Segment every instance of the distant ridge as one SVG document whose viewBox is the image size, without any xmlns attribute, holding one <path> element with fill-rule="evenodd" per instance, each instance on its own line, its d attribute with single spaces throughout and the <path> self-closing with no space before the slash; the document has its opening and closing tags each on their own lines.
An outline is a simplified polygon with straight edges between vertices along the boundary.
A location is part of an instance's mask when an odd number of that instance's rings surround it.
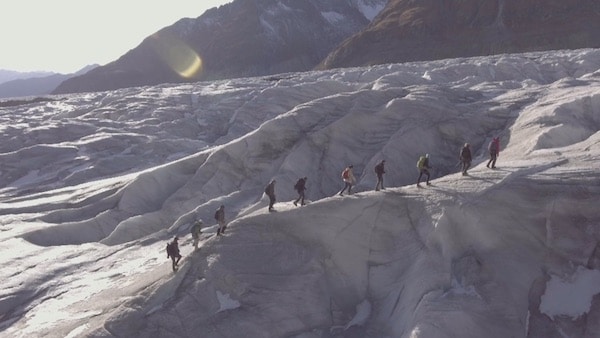
<svg viewBox="0 0 600 338">
<path fill-rule="evenodd" d="M 83 75 L 66 80 L 54 90 L 53 94 L 110 90 L 127 87 L 269 75 L 289 72 L 452 58 L 563 49 L 600 48 L 600 0 L 449 0 L 441 2 L 436 0 L 285 0 L 236 0 L 231 3 L 209 10 L 196 19 L 184 19 L 155 33 L 117 60 Z"/>
<path fill-rule="evenodd" d="M 564 49 L 595 48 L 600 46 L 600 0 L 533 0 L 529 1 L 517 0 L 450 0 L 441 2 L 434 0 L 390 0 L 389 4 L 367 28 L 347 39 L 316 68 L 325 69 L 413 61 L 420 61 L 450 58 Z"/>
<path fill-rule="evenodd" d="M 0 69 L 0 84 L 10 81 L 20 79 L 24 79 L 49 76 L 57 73 L 44 71 L 25 72 L 21 72 L 12 70 Z"/>
<path fill-rule="evenodd" d="M 0 98 L 15 98 L 28 96 L 45 95 L 50 94 L 62 82 L 72 77 L 84 74 L 88 71 L 98 66 L 99 65 L 89 65 L 75 73 L 67 74 L 50 73 L 51 75 L 42 76 L 38 77 L 17 79 L 5 82 L 6 83 L 0 83 Z"/>
<path fill-rule="evenodd" d="M 341 41 L 367 26 L 374 15 L 383 9 L 388 0 L 237 0 L 231 3 L 207 11 L 197 19 L 183 19 L 159 31 L 145 39 L 141 44 L 128 52 L 117 60 L 81 76 L 70 79 L 61 84 L 53 93 L 62 93 L 111 90 L 126 87 L 207 80 L 268 75 L 286 72 L 311 70 Z"/>
</svg>

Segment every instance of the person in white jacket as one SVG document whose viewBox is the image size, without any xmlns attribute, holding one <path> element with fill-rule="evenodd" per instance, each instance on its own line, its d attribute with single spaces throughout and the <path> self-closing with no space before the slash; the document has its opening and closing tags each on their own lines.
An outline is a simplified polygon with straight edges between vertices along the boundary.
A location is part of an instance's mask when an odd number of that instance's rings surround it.
<svg viewBox="0 0 600 338">
<path fill-rule="evenodd" d="M 353 174 L 353 165 L 350 165 L 344 169 L 342 173 L 342 177 L 343 181 L 345 184 L 344 188 L 340 191 L 339 195 L 343 197 L 344 190 L 345 192 L 347 188 L 348 194 L 352 194 L 351 189 L 354 184 L 355 184 L 356 180 Z"/>
<path fill-rule="evenodd" d="M 190 230 L 193 240 L 193 244 L 196 251 L 198 249 L 198 245 L 200 241 L 200 237 L 203 224 L 203 222 L 199 219 L 197 219 L 192 226 Z"/>
</svg>

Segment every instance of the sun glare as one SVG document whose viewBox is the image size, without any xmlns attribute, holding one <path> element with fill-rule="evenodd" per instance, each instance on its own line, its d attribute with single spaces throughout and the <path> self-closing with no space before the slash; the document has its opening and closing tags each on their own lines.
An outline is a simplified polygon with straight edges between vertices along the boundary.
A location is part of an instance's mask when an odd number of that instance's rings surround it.
<svg viewBox="0 0 600 338">
<path fill-rule="evenodd" d="M 195 50 L 191 48 L 188 44 L 173 36 L 162 35 L 157 33 L 152 36 L 153 45 L 152 46 L 161 59 L 174 71 L 184 78 L 191 79 L 196 77 L 202 72 L 202 59 Z"/>
</svg>

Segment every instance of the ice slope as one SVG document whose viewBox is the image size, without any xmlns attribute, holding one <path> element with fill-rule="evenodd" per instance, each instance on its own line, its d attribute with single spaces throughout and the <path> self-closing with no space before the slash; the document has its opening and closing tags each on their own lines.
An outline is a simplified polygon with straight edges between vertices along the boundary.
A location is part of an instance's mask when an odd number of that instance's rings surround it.
<svg viewBox="0 0 600 338">
<path fill-rule="evenodd" d="M 599 197 L 600 50 L 577 50 L 411 63 L 180 85 L 167 85 L 61 97 L 57 101 L 2 109 L 0 180 L 0 248 L 4 286 L 0 294 L 0 337 L 68 337 L 91 336 L 140 337 L 468 337 L 597 337 L 600 333 L 600 225 Z M 431 187 L 416 189 L 416 158 L 423 153 L 431 154 L 434 179 Z M 177 233 L 183 238 L 181 268 L 173 275 L 163 247 L 168 239 Z M 340 172 L 347 164 L 354 164 L 358 193 L 339 198 Z M 475 160 L 468 177 L 457 174 L 458 151 L 464 142 L 471 142 Z M 201 249 L 193 253 L 188 228 L 196 216 L 208 223 Z M 230 225 L 224 238 L 207 237 L 215 231 L 211 214 L 223 203 Z M 299 176 L 308 176 L 308 206 L 293 207 L 293 184 Z M 486 169 L 487 144 L 493 136 L 500 136 L 502 147 L 497 170 Z M 264 185 L 276 178 L 277 212 L 267 213 Z M 386 158 L 385 191 L 375 192 L 374 164 Z"/>
</svg>

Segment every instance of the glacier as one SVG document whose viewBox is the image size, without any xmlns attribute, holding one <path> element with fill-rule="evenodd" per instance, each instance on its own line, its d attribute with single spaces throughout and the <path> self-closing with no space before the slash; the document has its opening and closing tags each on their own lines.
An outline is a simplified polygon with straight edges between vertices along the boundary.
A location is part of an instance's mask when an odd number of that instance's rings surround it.
<svg viewBox="0 0 600 338">
<path fill-rule="evenodd" d="M 112 91 L 53 96 L 47 101 L 0 108 L 0 248 L 4 286 L 0 292 L 0 337 L 351 337 L 600 337 L 600 147 L 600 49 L 576 50 L 503 55 L 283 74 L 273 76 L 131 88 Z M 433 185 L 417 189 L 416 159 L 427 152 L 431 157 Z M 164 251 L 166 242 L 179 235 L 183 261 L 174 273 Z M 352 163 L 358 181 L 352 195 L 340 197 L 342 169 Z M 461 145 L 470 142 L 474 160 L 468 176 L 462 176 L 457 164 Z M 502 144 L 496 170 L 486 169 L 488 141 L 498 135 Z M 307 175 L 307 206 L 294 207 L 294 182 Z M 189 229 L 196 218 L 205 223 L 200 248 L 194 252 Z M 226 205 L 227 233 L 216 238 L 215 208 Z M 272 179 L 277 179 L 275 212 L 269 213 L 263 188 Z M 375 192 L 374 165 L 386 159 L 385 190 Z"/>
</svg>

